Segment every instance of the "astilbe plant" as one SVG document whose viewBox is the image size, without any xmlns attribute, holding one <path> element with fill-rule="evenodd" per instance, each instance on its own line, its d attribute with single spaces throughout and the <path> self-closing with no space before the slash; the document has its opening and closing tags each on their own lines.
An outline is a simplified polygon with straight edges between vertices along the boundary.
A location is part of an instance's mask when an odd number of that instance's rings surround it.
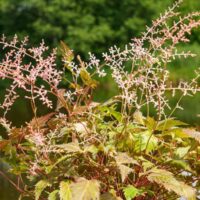
<svg viewBox="0 0 200 200">
<path fill-rule="evenodd" d="M 153 200 L 176 199 L 181 196 L 189 200 L 197 199 L 200 182 L 199 178 L 200 166 L 200 133 L 186 124 L 172 117 L 175 110 L 181 108 L 181 99 L 187 95 L 193 95 L 200 90 L 198 85 L 200 73 L 196 69 L 194 78 L 189 82 L 180 81 L 178 85 L 171 82 L 168 63 L 177 58 L 196 56 L 190 52 L 178 52 L 177 45 L 182 42 L 187 42 L 193 28 L 199 27 L 200 23 L 199 17 L 200 13 L 196 12 L 183 16 L 174 11 L 182 1 L 178 1 L 147 28 L 140 38 L 135 38 L 122 50 L 115 46 L 110 48 L 108 52 L 103 54 L 101 61 L 89 52 L 89 62 L 83 61 L 78 55 L 76 59 L 73 52 L 67 45 L 61 42 L 64 66 L 63 72 L 56 69 L 56 49 L 51 54 L 43 42 L 36 48 L 29 48 L 26 39 L 20 43 L 16 37 L 10 42 L 3 36 L 0 42 L 2 46 L 0 69 L 0 79 L 10 79 L 11 85 L 4 98 L 1 105 L 4 114 L 0 120 L 7 133 L 6 137 L 1 137 L 0 144 L 1 160 L 9 164 L 9 173 L 16 175 L 17 183 L 13 182 L 7 175 L 2 172 L 0 174 L 8 179 L 15 188 L 21 193 L 20 198 L 27 197 L 31 199 L 68 200 L 90 200 L 131 199 L 142 200 L 149 199 Z M 6 118 L 8 112 L 18 97 L 18 90 L 24 90 L 25 98 L 29 99 L 32 107 L 33 119 L 20 128 L 14 127 Z M 110 69 L 113 77 L 119 88 L 119 94 L 102 103 L 93 102 L 93 92 L 99 83 L 93 78 L 106 76 L 106 68 Z M 38 116 L 38 100 L 53 110 L 45 116 Z M 174 96 L 178 91 L 180 98 L 175 107 L 171 106 L 168 99 L 169 95 Z M 59 84 L 64 79 L 68 86 L 61 89 Z M 53 106 L 51 95 L 55 96 L 57 100 L 57 105 Z M 152 110 L 157 111 L 155 116 L 149 116 Z"/>
</svg>

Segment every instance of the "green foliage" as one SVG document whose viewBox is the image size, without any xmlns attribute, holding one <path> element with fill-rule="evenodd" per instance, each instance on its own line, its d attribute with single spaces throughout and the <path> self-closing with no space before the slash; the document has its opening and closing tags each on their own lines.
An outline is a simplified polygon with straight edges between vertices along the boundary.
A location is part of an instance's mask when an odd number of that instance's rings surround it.
<svg viewBox="0 0 200 200">
<path fill-rule="evenodd" d="M 70 186 L 72 193 L 72 199 L 75 200 L 98 200 L 100 196 L 99 184 L 98 181 L 94 180 L 81 180 L 77 182 L 70 185 Z"/>
<path fill-rule="evenodd" d="M 60 188 L 59 192 L 60 198 L 62 200 L 71 200 L 72 198 L 71 190 L 70 189 L 69 183 L 67 182 L 62 181 L 60 184 Z"/>
<path fill-rule="evenodd" d="M 191 200 L 195 198 L 195 189 L 190 186 L 194 180 L 196 174 L 195 170 L 200 168 L 198 162 L 195 162 L 196 156 L 194 149 L 199 142 L 190 137 L 183 137 L 173 136 L 174 129 L 185 130 L 176 124 L 186 125 L 185 124 L 172 119 L 166 121 L 166 125 L 170 120 L 170 126 L 161 126 L 163 121 L 157 123 L 157 125 L 152 131 L 152 126 L 156 121 L 152 118 L 150 120 L 138 113 L 139 119 L 135 117 L 124 128 L 124 121 L 119 122 L 115 117 L 105 121 L 106 117 L 110 117 L 110 112 L 101 112 L 106 108 L 99 106 L 93 109 L 93 115 L 87 116 L 79 116 L 79 120 L 83 121 L 87 121 L 86 126 L 87 131 L 83 132 L 76 132 L 76 129 L 70 128 L 77 124 L 76 119 L 69 124 L 63 126 L 61 121 L 56 123 L 60 128 L 50 132 L 48 134 L 54 133 L 50 141 L 49 148 L 44 155 L 42 147 L 35 147 L 30 140 L 25 140 L 21 145 L 25 152 L 26 158 L 23 153 L 18 153 L 17 157 L 9 157 L 10 149 L 7 142 L 1 146 L 1 150 L 5 152 L 6 159 L 10 164 L 12 171 L 17 171 L 18 174 L 26 172 L 29 179 L 36 179 L 40 181 L 35 184 L 35 197 L 37 200 L 41 196 L 48 196 L 48 200 L 57 200 L 58 198 L 64 200 L 75 200 L 118 199 L 123 198 L 127 200 L 145 196 L 150 198 L 155 195 L 162 199 L 168 194 L 165 190 L 169 191 L 169 196 L 173 190 L 175 196 L 184 196 Z M 34 159 L 33 155 L 37 152 L 39 156 L 38 164 L 36 168 L 20 168 L 15 164 L 28 166 L 29 160 Z M 192 176 L 185 177 L 181 174 L 183 170 L 192 173 Z M 36 170 L 43 172 L 39 176 L 34 174 Z M 50 124 L 56 119 L 52 118 L 48 123 Z M 48 154 L 48 160 L 44 158 L 46 153 Z M 14 131 L 11 130 L 10 138 Z M 46 175 L 49 179 L 43 179 Z M 105 182 L 109 179 L 109 184 Z M 187 184 L 183 182 L 187 179 Z M 71 131 L 64 131 L 63 129 Z M 93 134 L 96 135 L 94 139 Z"/>
<path fill-rule="evenodd" d="M 131 186 L 128 186 L 125 188 L 123 190 L 126 200 L 131 200 L 136 197 L 142 194 L 142 191 L 137 189 L 138 188 L 133 187 L 135 186 L 129 185 Z"/>
<path fill-rule="evenodd" d="M 59 190 L 58 192 L 58 190 L 55 190 L 49 194 L 48 199 L 49 200 L 56 200 L 58 195 Z"/>
<path fill-rule="evenodd" d="M 196 193 L 195 189 L 191 187 L 180 181 L 177 181 L 172 174 L 172 173 L 166 170 L 153 168 L 153 169 L 150 170 L 150 173 L 147 178 L 148 178 L 149 181 L 154 182 L 155 182 L 161 185 L 166 189 L 170 191 L 173 191 L 179 195 L 184 197 L 188 199 L 188 200 L 192 200 L 196 199 Z"/>
<path fill-rule="evenodd" d="M 49 182 L 46 180 L 40 180 L 35 186 L 35 200 L 39 200 L 40 197 L 42 193 L 46 187 L 50 186 Z"/>
</svg>

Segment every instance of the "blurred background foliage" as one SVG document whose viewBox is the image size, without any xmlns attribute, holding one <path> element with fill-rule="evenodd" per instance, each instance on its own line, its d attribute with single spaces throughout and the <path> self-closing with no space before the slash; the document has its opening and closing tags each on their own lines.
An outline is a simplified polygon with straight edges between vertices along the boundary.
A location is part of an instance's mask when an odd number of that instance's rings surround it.
<svg viewBox="0 0 200 200">
<path fill-rule="evenodd" d="M 174 0 L 95 0 L 0 0 L 0 33 L 12 38 L 15 33 L 21 38 L 25 36 L 29 36 L 30 44 L 37 46 L 43 38 L 47 44 L 52 47 L 58 47 L 61 40 L 65 41 L 67 45 L 83 58 L 87 60 L 88 52 L 92 52 L 99 56 L 102 52 L 106 52 L 110 46 L 116 45 L 122 47 L 134 37 L 140 36 L 141 32 L 145 30 L 146 25 L 151 25 L 151 20 L 156 18 L 169 6 L 173 4 Z M 200 56 L 195 57 L 197 58 L 173 62 L 170 66 L 172 74 L 171 75 L 174 82 L 181 77 L 189 80 L 192 76 L 192 70 L 200 66 Z M 188 98 L 183 102 L 186 110 L 176 113 L 176 116 L 183 120 L 192 124 L 198 124 L 200 121 L 197 116 L 200 112 L 200 105 L 199 107 L 200 96 L 193 98 Z M 94 97 L 96 101 L 101 101 L 107 99 L 111 96 L 116 93 L 116 88 L 110 76 L 103 80 Z M 12 112 L 8 113 L 11 119 L 12 117 L 16 125 L 20 125 L 24 120 L 30 118 L 29 105 L 18 102 Z M 191 43 L 185 46 L 180 46 L 180 49 L 189 49 L 195 52 L 199 55 L 200 35 L 200 30 L 195 30 L 191 37 Z M 179 10 L 184 14 L 191 11 L 200 11 L 200 4 L 199 0 L 185 0 Z M 0 86 L 1 91 L 6 88 L 6 83 L 1 83 Z M 177 101 L 174 99 L 172 103 Z M 16 112 L 18 117 L 16 118 Z"/>
<path fill-rule="evenodd" d="M 106 52 L 110 46 L 116 45 L 122 47 L 134 37 L 140 36 L 141 32 L 145 30 L 146 25 L 151 25 L 151 20 L 155 18 L 174 2 L 173 0 L 0 0 L 0 34 L 4 34 L 8 37 L 12 38 L 16 33 L 21 39 L 25 36 L 29 36 L 30 44 L 37 46 L 43 38 L 47 44 L 52 47 L 58 47 L 61 40 L 65 41 L 69 47 L 79 54 L 85 59 L 87 59 L 89 51 L 94 53 L 99 57 L 102 52 Z M 170 66 L 172 79 L 175 81 L 181 77 L 189 80 L 192 76 L 192 70 L 200 66 L 200 30 L 195 30 L 191 37 L 191 43 L 186 46 L 180 46 L 180 49 L 189 49 L 198 54 L 197 58 L 173 62 Z M 176 113 L 176 116 L 180 119 L 191 124 L 198 126 L 200 121 L 197 115 L 200 114 L 200 95 L 193 97 L 184 99 L 183 104 L 185 109 Z M 23 121 L 31 118 L 30 109 L 30 105 L 26 102 L 18 101 L 15 105 L 14 109 L 9 113 L 9 117 L 14 121 L 14 125 L 20 126 Z M 116 93 L 116 87 L 109 75 L 103 80 L 94 97 L 95 101 L 102 101 L 109 98 Z M 16 195 L 6 182 L 0 178 L 0 200 L 13 200 L 18 199 Z M 200 11 L 200 0 L 185 0 L 179 10 L 184 14 L 191 11 Z M 8 83 L 0 82 L 0 95 L 2 96 L 6 88 Z M 177 99 L 170 100 L 175 104 Z"/>
</svg>

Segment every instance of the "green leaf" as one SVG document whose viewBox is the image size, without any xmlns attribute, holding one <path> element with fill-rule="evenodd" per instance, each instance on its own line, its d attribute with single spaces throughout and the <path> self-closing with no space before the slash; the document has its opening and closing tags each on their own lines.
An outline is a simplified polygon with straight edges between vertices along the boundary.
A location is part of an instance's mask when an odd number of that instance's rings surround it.
<svg viewBox="0 0 200 200">
<path fill-rule="evenodd" d="M 171 165 L 185 170 L 186 170 L 191 172 L 192 170 L 189 164 L 189 163 L 184 160 L 172 159 L 174 160 L 170 160 L 170 164 L 173 164 Z"/>
<path fill-rule="evenodd" d="M 153 118 L 149 117 L 148 116 L 145 120 L 145 124 L 148 129 L 152 131 L 153 130 L 154 130 L 157 124 L 157 123 Z"/>
<path fill-rule="evenodd" d="M 97 81 L 92 79 L 89 73 L 90 72 L 87 72 L 85 68 L 82 68 L 80 71 L 80 75 L 81 79 L 86 86 L 89 86 L 94 89 L 95 88 L 97 87 L 98 83 Z"/>
<path fill-rule="evenodd" d="M 99 182 L 95 180 L 89 180 L 83 179 L 78 182 L 70 184 L 70 188 L 72 192 L 72 199 L 75 200 L 99 200 L 100 197 Z"/>
<path fill-rule="evenodd" d="M 187 125 L 187 124 L 181 121 L 172 119 L 171 117 L 170 119 L 164 120 L 158 123 L 157 128 L 156 126 L 156 130 L 162 131 L 166 130 L 179 126 L 183 126 Z"/>
<path fill-rule="evenodd" d="M 184 129 L 180 128 L 173 128 L 173 129 L 165 131 L 163 134 L 165 135 L 169 135 L 173 137 L 182 138 L 190 138 L 190 137 L 185 131 L 184 133 Z"/>
<path fill-rule="evenodd" d="M 62 54 L 64 62 L 65 60 L 65 64 L 64 66 L 73 73 L 73 71 L 69 65 L 69 61 L 70 62 L 74 59 L 74 55 L 72 50 L 62 41 L 60 42 L 61 48 L 60 47 Z"/>
<path fill-rule="evenodd" d="M 46 180 L 41 180 L 38 182 L 37 183 L 35 186 L 35 200 L 38 200 L 41 195 L 41 194 L 46 187 L 50 186 L 50 183 Z"/>
<path fill-rule="evenodd" d="M 69 183 L 67 182 L 62 181 L 60 184 L 60 191 L 59 189 L 60 200 L 71 200 L 72 198 L 72 193 L 71 192 Z"/>
<path fill-rule="evenodd" d="M 84 152 L 89 152 L 93 154 L 94 155 L 96 155 L 99 151 L 99 149 L 94 145 L 88 145 L 90 146 L 85 146 L 84 148 Z"/>
<path fill-rule="evenodd" d="M 136 111 L 134 114 L 134 120 L 139 124 L 144 125 L 144 118 L 141 112 L 140 111 Z"/>
<path fill-rule="evenodd" d="M 67 152 L 68 153 L 82 152 L 82 150 L 80 148 L 79 144 L 75 142 L 69 142 L 71 143 L 64 144 L 54 145 L 53 147 L 60 149 Z"/>
<path fill-rule="evenodd" d="M 147 177 L 150 182 L 156 182 L 158 185 L 163 186 L 166 190 L 175 192 L 177 195 L 185 197 L 188 200 L 195 200 L 196 198 L 196 190 L 190 186 L 187 185 L 183 182 L 179 181 L 175 179 L 172 173 L 166 170 L 154 168 L 149 171 L 149 175 Z"/>
<path fill-rule="evenodd" d="M 69 157 L 69 155 L 65 156 L 67 155 L 63 156 L 57 160 L 54 164 L 46 167 L 45 170 L 47 174 L 51 172 L 52 171 L 54 167 L 57 167 L 55 166 Z"/>
<path fill-rule="evenodd" d="M 59 190 L 55 190 L 49 194 L 48 199 L 49 200 L 57 200 L 57 198 Z"/>
<path fill-rule="evenodd" d="M 155 165 L 153 163 L 141 156 L 138 158 L 138 159 L 142 161 L 142 165 L 144 172 L 145 172 L 150 169 L 154 167 Z"/>
<path fill-rule="evenodd" d="M 135 150 L 138 154 L 141 150 L 142 151 L 146 150 L 146 153 L 148 153 L 152 151 L 157 149 L 158 147 L 158 139 L 153 135 L 151 131 L 143 131 L 145 132 L 141 132 L 137 134 L 134 134 L 135 139 L 134 152 Z"/>
<path fill-rule="evenodd" d="M 119 122 L 121 122 L 122 118 L 122 114 L 121 113 L 116 111 L 116 105 L 115 104 L 110 107 L 104 106 L 100 108 L 99 108 L 102 112 L 106 113 L 107 116 L 112 116 Z"/>
<path fill-rule="evenodd" d="M 188 152 L 191 147 L 189 146 L 185 147 L 180 147 L 176 149 L 174 153 L 175 153 L 175 157 L 176 156 L 179 158 L 183 158 Z"/>
<path fill-rule="evenodd" d="M 114 110 L 110 109 L 108 110 L 110 110 L 110 114 L 116 118 L 119 123 L 122 119 L 122 114 Z"/>
<path fill-rule="evenodd" d="M 126 199 L 127 200 L 131 200 L 141 194 L 141 190 L 138 189 L 131 185 L 127 186 L 127 187 L 123 189 L 124 195 Z"/>
</svg>

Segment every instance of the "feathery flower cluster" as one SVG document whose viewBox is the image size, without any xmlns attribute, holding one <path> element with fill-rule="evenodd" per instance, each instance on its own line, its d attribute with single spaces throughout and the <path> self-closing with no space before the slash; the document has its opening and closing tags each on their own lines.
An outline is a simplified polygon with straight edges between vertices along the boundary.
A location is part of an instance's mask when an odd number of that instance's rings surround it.
<svg viewBox="0 0 200 200">
<path fill-rule="evenodd" d="M 61 80 L 61 75 L 62 73 L 57 70 L 55 62 L 56 56 L 56 50 L 54 49 L 49 55 L 45 56 L 48 51 L 48 47 L 44 46 L 46 45 L 42 41 L 39 47 L 28 48 L 28 38 L 24 38 L 24 40 L 19 43 L 17 36 L 14 37 L 12 41 L 8 42 L 4 35 L 0 40 L 0 44 L 2 47 L 1 59 L 0 64 L 0 79 L 8 79 L 12 81 L 12 83 L 9 89 L 7 89 L 7 93 L 2 104 L 1 103 L 1 108 L 4 109 L 5 113 L 9 110 L 15 101 L 19 96 L 15 90 L 21 89 L 26 92 L 26 98 L 31 99 L 33 102 L 37 99 L 42 100 L 40 101 L 48 107 L 52 109 L 52 101 L 48 97 L 48 93 L 56 93 L 57 91 L 58 85 Z M 37 85 L 40 79 L 43 80 L 43 85 Z M 49 89 L 44 86 L 46 84 L 48 85 Z M 6 52 L 4 55 L 4 50 Z"/>
<path fill-rule="evenodd" d="M 176 91 L 180 91 L 185 95 L 192 95 L 199 91 L 198 85 L 199 75 L 197 70 L 196 77 L 190 82 L 181 81 L 178 86 L 174 86 L 170 81 L 170 74 L 166 65 L 176 58 L 186 57 L 193 57 L 196 55 L 189 51 L 187 52 L 178 52 L 177 45 L 182 42 L 188 42 L 187 34 L 191 34 L 192 29 L 200 26 L 199 12 L 194 12 L 184 16 L 180 16 L 180 14 L 174 11 L 183 0 L 179 0 L 161 16 L 157 20 L 153 21 L 152 26 L 147 28 L 146 32 L 142 34 L 141 38 L 134 38 L 123 50 L 115 46 L 111 47 L 108 52 L 102 54 L 103 59 L 102 63 L 94 54 L 90 53 L 88 62 L 83 62 L 78 55 L 79 65 L 74 59 L 73 51 L 64 44 L 64 65 L 71 71 L 73 81 L 69 84 L 74 89 L 62 92 L 58 89 L 58 85 L 61 80 L 62 73 L 56 69 L 55 58 L 56 60 L 56 49 L 49 56 L 44 56 L 48 50 L 43 41 L 39 47 L 27 48 L 27 37 L 21 43 L 16 36 L 9 43 L 4 36 L 1 38 L 0 43 L 4 49 L 8 50 L 0 62 L 0 79 L 8 78 L 13 82 L 8 90 L 1 107 L 6 113 L 10 108 L 18 97 L 16 90 L 21 89 L 27 92 L 26 98 L 30 99 L 34 105 L 35 99 L 39 99 L 44 104 L 52 109 L 52 103 L 48 96 L 50 92 L 59 98 L 58 99 L 66 108 L 69 113 L 69 109 L 65 102 L 69 102 L 73 105 L 77 106 L 77 102 L 72 102 L 82 98 L 76 96 L 84 94 L 88 89 L 80 88 L 78 81 L 80 77 L 86 79 L 82 82 L 93 84 L 89 76 L 88 71 L 93 71 L 92 76 L 96 74 L 100 77 L 104 77 L 106 74 L 104 66 L 108 66 L 112 71 L 112 77 L 116 82 L 121 91 L 122 105 L 125 111 L 129 108 L 138 110 L 145 106 L 148 108 L 152 104 L 157 111 L 159 118 L 165 115 L 165 109 L 170 107 L 166 93 L 170 90 L 174 96 Z M 39 86 L 37 83 L 41 79 L 46 83 Z M 47 82 L 48 87 L 44 86 Z M 81 74 L 83 70 L 87 71 Z"/>
<path fill-rule="evenodd" d="M 191 34 L 192 29 L 200 26 L 200 21 L 199 19 L 200 13 L 198 12 L 191 13 L 185 16 L 181 17 L 179 13 L 174 12 L 174 9 L 177 8 L 182 1 L 176 2 L 173 7 L 168 9 L 165 14 L 160 16 L 160 18 L 154 21 L 152 27 L 147 27 L 147 31 L 143 33 L 141 38 L 134 38 L 130 44 L 125 46 L 123 50 L 115 46 L 110 48 L 108 53 L 104 53 L 103 55 L 105 62 L 112 70 L 112 75 L 122 92 L 121 98 L 124 99 L 124 107 L 131 105 L 137 109 L 139 109 L 144 106 L 148 106 L 151 104 L 155 107 L 160 117 L 165 114 L 165 109 L 170 107 L 166 94 L 167 91 L 172 91 L 173 95 L 177 91 L 182 91 L 184 95 L 190 95 L 199 91 L 198 86 L 199 72 L 197 75 L 190 83 L 183 81 L 176 87 L 169 86 L 170 76 L 168 69 L 166 67 L 168 63 L 177 58 L 182 58 L 192 57 L 196 56 L 190 52 L 178 52 L 176 46 L 181 42 L 188 42 L 187 34 Z M 131 72 L 126 71 L 126 67 L 128 63 L 131 63 Z M 172 25 L 167 22 L 171 19 L 173 19 Z"/>
</svg>

